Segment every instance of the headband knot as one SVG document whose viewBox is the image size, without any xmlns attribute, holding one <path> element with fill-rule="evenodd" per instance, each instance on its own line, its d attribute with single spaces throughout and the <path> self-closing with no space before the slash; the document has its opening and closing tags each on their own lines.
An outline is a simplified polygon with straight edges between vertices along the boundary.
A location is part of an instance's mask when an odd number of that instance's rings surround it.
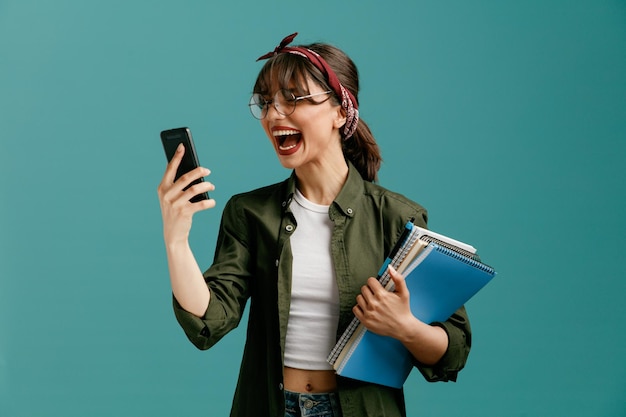
<svg viewBox="0 0 626 417">
<path fill-rule="evenodd" d="M 259 57 L 256 61 L 269 59 L 281 53 L 288 53 L 301 56 L 310 61 L 312 65 L 322 72 L 327 80 L 329 85 L 335 94 L 340 98 L 342 107 L 346 114 L 346 121 L 343 132 L 345 140 L 353 135 L 357 128 L 359 119 L 358 104 L 353 94 L 341 84 L 336 74 L 324 59 L 316 52 L 306 48 L 300 47 L 291 47 L 287 46 L 294 40 L 298 33 L 296 32 L 284 38 L 274 50 Z"/>
<path fill-rule="evenodd" d="M 281 53 L 286 46 L 290 44 L 297 35 L 298 33 L 296 32 L 286 37 L 285 37 L 276 48 L 272 51 L 258 58 L 257 61 L 268 59 Z"/>
</svg>

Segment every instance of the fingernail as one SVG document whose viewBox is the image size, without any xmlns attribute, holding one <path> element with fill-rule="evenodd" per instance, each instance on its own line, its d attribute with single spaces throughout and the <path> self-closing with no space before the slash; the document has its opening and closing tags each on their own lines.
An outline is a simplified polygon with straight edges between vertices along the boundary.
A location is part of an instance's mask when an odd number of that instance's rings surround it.
<svg viewBox="0 0 626 417">
<path fill-rule="evenodd" d="M 179 144 L 176 150 L 177 152 L 181 152 L 184 148 L 184 147 L 183 143 L 179 143 Z"/>
</svg>

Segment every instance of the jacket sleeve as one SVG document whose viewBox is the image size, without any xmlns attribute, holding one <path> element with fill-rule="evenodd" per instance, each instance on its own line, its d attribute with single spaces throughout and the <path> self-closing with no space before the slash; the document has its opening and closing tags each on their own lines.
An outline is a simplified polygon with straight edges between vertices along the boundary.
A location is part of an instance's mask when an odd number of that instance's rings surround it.
<svg viewBox="0 0 626 417">
<path fill-rule="evenodd" d="M 236 205 L 231 198 L 225 207 L 220 226 L 214 261 L 211 267 L 204 273 L 204 277 L 211 294 L 209 304 L 205 313 L 202 317 L 195 316 L 182 308 L 173 296 L 173 307 L 176 318 L 190 341 L 199 349 L 205 350 L 212 346 L 231 330 L 238 326 L 245 308 L 249 296 L 248 283 L 250 275 L 249 261 L 250 256 L 246 239 L 242 231 L 246 229 L 243 216 L 239 214 Z"/>
</svg>

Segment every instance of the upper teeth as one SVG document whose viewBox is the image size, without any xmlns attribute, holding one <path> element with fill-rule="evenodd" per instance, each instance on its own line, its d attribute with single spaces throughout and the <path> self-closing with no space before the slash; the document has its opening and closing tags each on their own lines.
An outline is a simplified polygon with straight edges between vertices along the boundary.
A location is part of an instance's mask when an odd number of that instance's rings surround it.
<svg viewBox="0 0 626 417">
<path fill-rule="evenodd" d="M 280 136 L 293 135 L 298 134 L 298 132 L 297 130 L 289 129 L 287 130 L 277 130 L 273 131 L 273 135 L 276 136 Z"/>
</svg>

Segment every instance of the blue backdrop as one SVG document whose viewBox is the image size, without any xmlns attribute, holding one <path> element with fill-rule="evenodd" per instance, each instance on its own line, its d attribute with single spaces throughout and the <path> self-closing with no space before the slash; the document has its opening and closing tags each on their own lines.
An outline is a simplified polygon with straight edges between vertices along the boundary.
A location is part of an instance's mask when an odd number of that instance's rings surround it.
<svg viewBox="0 0 626 417">
<path fill-rule="evenodd" d="M 156 188 L 166 164 L 158 135 L 162 129 L 186 125 L 192 128 L 202 163 L 211 169 L 218 207 L 195 217 L 191 243 L 201 266 L 211 262 L 221 209 L 232 194 L 281 180 L 287 176 L 246 105 L 259 64 L 254 59 L 273 48 L 283 36 L 299 30 L 298 42 L 327 41 L 347 50 L 359 67 L 362 81 L 361 110 L 384 151 L 380 183 L 427 206 L 432 229 L 473 244 L 500 275 L 467 305 L 476 337 L 469 362 L 457 383 L 428 384 L 414 371 L 405 386 L 410 416 L 626 416 L 626 339 L 624 328 L 626 283 L 623 253 L 626 248 L 626 4 L 620 0 L 379 2 L 349 0 L 338 2 L 236 1 L 0 0 L 0 415 L 5 417 L 72 416 L 224 416 L 229 410 L 243 344 L 243 325 L 208 352 L 196 351 L 178 327 L 172 313 Z"/>
</svg>

